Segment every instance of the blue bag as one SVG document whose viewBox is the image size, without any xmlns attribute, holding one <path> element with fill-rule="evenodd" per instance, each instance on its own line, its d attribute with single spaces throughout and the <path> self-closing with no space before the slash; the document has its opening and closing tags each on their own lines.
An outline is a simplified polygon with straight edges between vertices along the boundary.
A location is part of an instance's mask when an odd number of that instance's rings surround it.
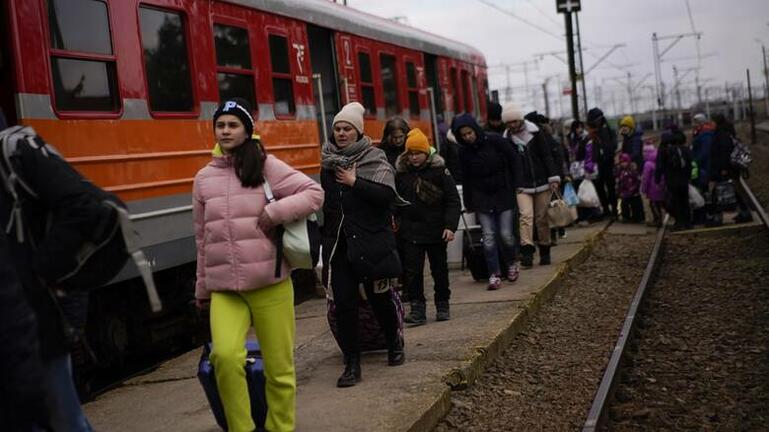
<svg viewBox="0 0 769 432">
<path fill-rule="evenodd" d="M 247 384 L 249 391 L 252 418 L 257 428 L 263 428 L 266 420 L 267 406 L 266 401 L 264 367 L 258 342 L 254 340 L 250 340 L 245 343 L 248 351 L 245 365 Z M 199 363 L 198 378 L 203 388 L 217 423 L 224 431 L 228 430 L 224 409 L 220 398 L 213 367 L 209 359 L 212 347 L 212 343 L 206 343 Z"/>
<path fill-rule="evenodd" d="M 579 199 L 574 188 L 572 183 L 568 182 L 565 186 L 563 196 L 564 201 L 566 202 L 569 207 L 575 207 L 579 205 Z"/>
</svg>

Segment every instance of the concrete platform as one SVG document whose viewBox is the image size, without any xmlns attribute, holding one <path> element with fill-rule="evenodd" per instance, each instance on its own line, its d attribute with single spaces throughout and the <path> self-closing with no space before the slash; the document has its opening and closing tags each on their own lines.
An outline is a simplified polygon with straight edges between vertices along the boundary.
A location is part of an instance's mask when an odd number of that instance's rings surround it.
<svg viewBox="0 0 769 432">
<path fill-rule="evenodd" d="M 312 300 L 297 306 L 297 327 L 296 356 L 298 389 L 297 408 L 297 431 L 429 431 L 449 409 L 451 388 L 464 388 L 476 379 L 491 359 L 496 358 L 537 308 L 551 296 L 568 267 L 583 261 L 595 242 L 608 226 L 603 223 L 581 228 L 569 228 L 568 235 L 552 252 L 554 264 L 522 271 L 519 281 L 513 284 L 506 282 L 500 291 L 485 291 L 485 283 L 474 282 L 467 271 L 452 271 L 452 321 L 434 322 L 434 307 L 428 307 L 428 325 L 406 329 L 406 364 L 399 367 L 386 367 L 386 352 L 363 355 L 363 381 L 353 388 L 337 389 L 334 384 L 342 369 L 342 357 L 327 325 L 325 300 Z M 151 373 L 129 380 L 122 386 L 101 396 L 84 407 L 95 430 L 116 432 L 125 431 L 218 431 L 202 390 L 195 376 L 200 350 L 194 350 L 170 361 Z M 642 235 L 654 230 L 635 226 L 616 230 Z"/>
</svg>

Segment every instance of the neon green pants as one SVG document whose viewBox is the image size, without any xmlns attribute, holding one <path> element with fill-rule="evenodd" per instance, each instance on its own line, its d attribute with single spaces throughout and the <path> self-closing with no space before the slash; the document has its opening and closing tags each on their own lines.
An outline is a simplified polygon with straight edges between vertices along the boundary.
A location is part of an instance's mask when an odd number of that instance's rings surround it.
<svg viewBox="0 0 769 432">
<path fill-rule="evenodd" d="M 270 432 L 295 430 L 295 413 L 296 385 L 293 350 L 295 334 L 294 295 L 291 279 L 273 285 L 245 292 L 235 292 L 225 291 L 212 293 L 210 319 L 213 348 L 210 358 L 214 368 L 217 382 L 224 409 L 229 431 L 238 432 L 255 430 L 250 409 L 250 401 L 244 368 L 247 352 L 244 345 L 249 329 L 253 325 L 263 355 L 266 383 L 266 397 L 268 409 L 265 427 Z"/>
</svg>

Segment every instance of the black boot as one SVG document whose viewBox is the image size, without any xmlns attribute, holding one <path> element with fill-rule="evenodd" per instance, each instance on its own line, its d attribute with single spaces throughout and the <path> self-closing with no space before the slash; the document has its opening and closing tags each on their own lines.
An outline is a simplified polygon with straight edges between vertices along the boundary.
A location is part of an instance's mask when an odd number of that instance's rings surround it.
<svg viewBox="0 0 769 432">
<path fill-rule="evenodd" d="M 426 305 L 424 301 L 412 301 L 410 304 L 410 311 L 408 315 L 404 318 L 404 322 L 410 324 L 413 326 L 417 326 L 425 324 L 427 320 L 426 315 Z"/>
<path fill-rule="evenodd" d="M 520 262 L 522 267 L 527 268 L 531 268 L 533 265 L 533 255 L 535 251 L 535 247 L 531 245 L 525 245 L 521 247 L 521 260 Z"/>
<path fill-rule="evenodd" d="M 445 321 L 450 320 L 450 310 L 449 301 L 439 301 L 435 303 L 436 309 L 436 321 Z"/>
<path fill-rule="evenodd" d="M 396 331 L 395 337 L 389 338 L 391 339 L 388 343 L 388 366 L 395 366 L 402 365 L 405 361 L 404 341 L 400 335 Z"/>
<path fill-rule="evenodd" d="M 343 373 L 339 378 L 337 382 L 337 387 L 350 387 L 361 381 L 361 373 L 360 356 L 359 352 L 354 354 L 345 354 L 344 356 L 345 368 Z"/>
<path fill-rule="evenodd" d="M 542 265 L 547 265 L 551 264 L 550 249 L 551 248 L 549 245 L 547 246 L 540 245 L 539 248 L 540 260 L 539 264 Z"/>
</svg>

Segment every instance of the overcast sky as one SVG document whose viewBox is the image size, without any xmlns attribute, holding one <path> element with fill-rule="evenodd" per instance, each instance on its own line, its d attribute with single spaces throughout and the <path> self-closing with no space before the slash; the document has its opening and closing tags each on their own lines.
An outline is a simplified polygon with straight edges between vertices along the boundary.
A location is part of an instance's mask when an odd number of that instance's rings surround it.
<svg viewBox="0 0 769 432">
<path fill-rule="evenodd" d="M 586 70 L 614 44 L 627 44 L 612 54 L 587 76 L 588 101 L 591 106 L 601 102 L 607 112 L 630 110 L 626 77 L 621 83 L 615 80 L 631 72 L 633 86 L 640 86 L 633 94 L 639 109 L 648 109 L 653 93 L 654 78 L 651 36 L 654 31 L 660 36 L 692 32 L 692 20 L 696 30 L 703 33 L 700 43 L 701 60 L 700 80 L 710 95 L 721 95 L 727 81 L 732 85 L 746 84 L 745 69 L 750 68 L 754 91 L 763 94 L 763 73 L 761 46 L 757 39 L 769 47 L 769 0 L 688 0 L 691 7 L 691 20 L 687 14 L 687 0 L 583 0 L 580 18 Z M 550 55 L 540 58 L 537 54 L 565 50 L 564 16 L 555 13 L 555 0 L 348 0 L 348 6 L 383 17 L 404 17 L 409 25 L 475 46 L 484 53 L 489 66 L 529 62 L 529 91 L 524 90 L 525 78 L 522 66 L 512 66 L 511 81 L 514 99 L 527 108 L 544 110 L 542 84 L 546 77 L 561 74 L 560 79 L 549 80 L 551 115 L 557 117 L 560 107 L 570 112 L 568 98 L 557 99 L 558 87 L 568 85 L 568 67 Z M 681 81 L 683 105 L 696 100 L 694 71 L 685 71 L 697 66 L 695 38 L 684 38 L 663 57 L 662 72 L 668 89 L 672 88 L 674 64 L 684 77 Z M 491 68 L 489 72 L 490 88 L 500 90 L 500 99 L 505 98 L 506 76 L 503 68 Z M 484 3 L 490 3 L 533 24 L 529 25 Z M 660 41 L 661 50 L 670 42 Z M 637 83 L 650 73 L 643 83 Z"/>
</svg>

